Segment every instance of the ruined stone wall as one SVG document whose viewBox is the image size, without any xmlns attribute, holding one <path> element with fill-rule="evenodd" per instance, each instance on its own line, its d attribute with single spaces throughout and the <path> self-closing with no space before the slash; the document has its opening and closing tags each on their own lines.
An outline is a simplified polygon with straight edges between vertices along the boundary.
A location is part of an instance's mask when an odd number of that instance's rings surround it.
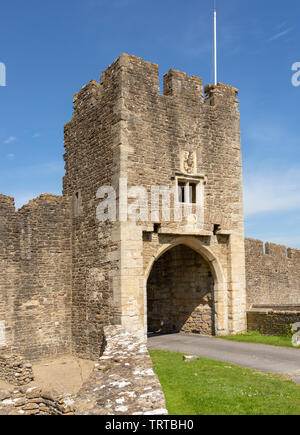
<svg viewBox="0 0 300 435">
<path fill-rule="evenodd" d="M 33 415 L 74 415 L 74 401 L 71 395 L 65 394 L 59 394 L 54 391 L 44 391 L 40 388 L 36 387 L 27 388 L 23 387 L 12 391 L 4 390 L 0 390 L 0 415 L 22 415 L 26 416 Z"/>
<path fill-rule="evenodd" d="M 172 332 L 195 333 L 205 335 L 212 335 L 215 333 L 214 322 L 214 297 L 213 292 L 214 286 L 214 282 L 211 270 L 209 265 L 201 256 L 191 249 L 182 245 L 180 245 L 168 251 L 161 257 L 157 261 L 154 265 L 148 280 L 147 293 L 148 332 Z"/>
<path fill-rule="evenodd" d="M 0 321 L 4 322 L 5 336 L 4 344 L 10 348 L 12 352 L 25 356 L 29 360 L 41 359 L 45 357 L 69 353 L 71 348 L 71 258 L 70 221 L 70 205 L 64 198 L 52 195 L 42 195 L 15 213 L 14 209 L 14 203 L 12 198 L 6 198 L 5 203 L 10 205 L 1 214 L 3 231 L 0 236 L 0 241 L 2 248 L 0 255 L 1 266 L 0 271 L 1 280 L 0 301 Z"/>
<path fill-rule="evenodd" d="M 269 309 L 254 309 L 247 312 L 248 331 L 257 331 L 262 334 L 271 335 L 285 335 L 291 332 L 291 325 L 300 322 L 300 312 L 298 306 L 298 310 L 291 311 L 283 310 L 282 311 Z"/>
<path fill-rule="evenodd" d="M 264 246 L 262 241 L 251 239 L 245 239 L 246 261 L 247 302 L 248 308 L 253 305 L 258 306 L 273 305 L 275 309 L 280 307 L 284 310 L 285 306 L 292 305 L 300 305 L 300 251 L 295 249 L 288 249 L 284 246 L 268 243 Z"/>
</svg>

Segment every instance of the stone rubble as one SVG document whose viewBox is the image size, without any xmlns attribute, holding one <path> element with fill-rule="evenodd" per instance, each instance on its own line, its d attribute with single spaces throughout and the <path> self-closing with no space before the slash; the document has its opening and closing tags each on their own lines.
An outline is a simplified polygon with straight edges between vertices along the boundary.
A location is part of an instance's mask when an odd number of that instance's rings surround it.
<svg viewBox="0 0 300 435">
<path fill-rule="evenodd" d="M 0 415 L 74 415 L 74 401 L 71 395 L 64 395 L 53 391 L 46 392 L 37 387 L 33 387 L 26 389 L 25 387 L 11 391 L 0 390 Z"/>
<path fill-rule="evenodd" d="M 10 384 L 20 386 L 28 384 L 33 381 L 34 378 L 31 364 L 28 360 L 27 362 L 24 357 L 10 353 L 7 348 L 1 350 L 0 355 L 0 379 Z"/>
<path fill-rule="evenodd" d="M 184 355 L 183 359 L 184 359 L 185 362 L 189 362 L 200 359 L 200 357 L 196 355 Z"/>
</svg>

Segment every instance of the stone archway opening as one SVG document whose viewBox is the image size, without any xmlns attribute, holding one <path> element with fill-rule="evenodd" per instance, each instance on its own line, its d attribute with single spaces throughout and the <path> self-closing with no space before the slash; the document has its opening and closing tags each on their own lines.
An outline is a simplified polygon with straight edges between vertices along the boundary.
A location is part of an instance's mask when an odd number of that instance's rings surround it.
<svg viewBox="0 0 300 435">
<path fill-rule="evenodd" d="M 148 333 L 174 333 L 178 332 L 187 333 L 192 333 L 202 335 L 215 335 L 214 279 L 210 265 L 199 253 L 185 245 L 181 244 L 170 249 L 155 261 L 147 282 L 147 315 Z"/>
</svg>

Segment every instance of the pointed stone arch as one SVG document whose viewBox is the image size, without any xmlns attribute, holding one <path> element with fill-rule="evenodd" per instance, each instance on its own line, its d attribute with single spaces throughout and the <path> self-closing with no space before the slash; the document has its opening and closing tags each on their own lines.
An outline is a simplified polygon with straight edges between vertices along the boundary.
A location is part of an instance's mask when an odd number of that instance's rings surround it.
<svg viewBox="0 0 300 435">
<path fill-rule="evenodd" d="M 227 283 L 221 263 L 217 257 L 209 247 L 204 245 L 199 238 L 189 236 L 177 238 L 171 242 L 166 244 L 159 248 L 149 263 L 145 271 L 144 280 L 144 324 L 145 332 L 147 332 L 147 283 L 151 272 L 156 262 L 166 253 L 172 249 L 180 245 L 187 246 L 197 253 L 208 263 L 214 280 L 214 308 L 215 318 L 214 322 L 216 335 L 227 335 L 229 331 L 228 320 L 228 306 Z"/>
</svg>

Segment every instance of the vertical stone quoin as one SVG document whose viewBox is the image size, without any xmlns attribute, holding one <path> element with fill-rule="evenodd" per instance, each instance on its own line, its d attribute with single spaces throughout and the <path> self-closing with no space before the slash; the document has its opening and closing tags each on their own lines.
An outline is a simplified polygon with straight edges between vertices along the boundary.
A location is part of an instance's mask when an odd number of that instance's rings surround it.
<svg viewBox="0 0 300 435">
<path fill-rule="evenodd" d="M 230 273 L 228 293 L 229 303 L 228 307 L 229 311 L 229 333 L 236 333 L 246 330 L 246 319 L 245 315 L 246 307 L 245 255 L 244 240 L 244 226 L 242 164 L 241 147 L 240 124 L 239 102 L 237 98 L 238 93 L 238 89 L 218 82 L 218 85 L 209 85 L 205 87 L 205 104 L 211 106 L 216 113 L 217 123 L 215 126 L 216 136 L 225 129 L 225 134 L 230 145 L 230 157 L 233 163 L 237 165 L 239 173 L 235 180 L 235 174 L 233 169 L 229 167 L 225 173 L 224 179 L 231 176 L 231 199 L 236 205 L 236 209 L 231 215 L 232 227 L 233 231 L 231 235 L 230 254 Z M 222 122 L 222 126 L 218 125 L 218 120 Z"/>
</svg>

